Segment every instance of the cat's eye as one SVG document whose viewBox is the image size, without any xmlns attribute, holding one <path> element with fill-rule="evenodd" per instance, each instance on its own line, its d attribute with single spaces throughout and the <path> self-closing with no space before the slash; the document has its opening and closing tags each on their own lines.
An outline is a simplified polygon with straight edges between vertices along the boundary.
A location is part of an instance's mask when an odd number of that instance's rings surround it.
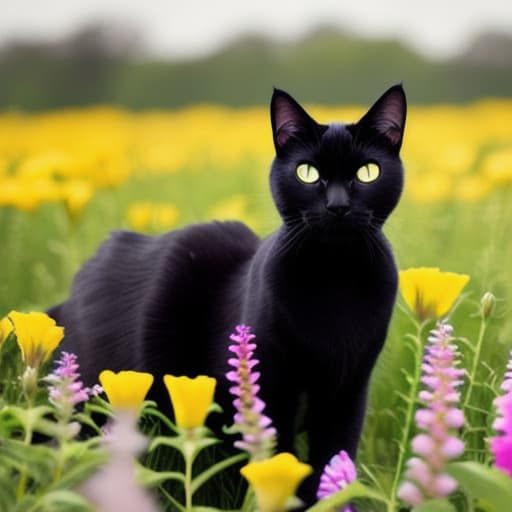
<svg viewBox="0 0 512 512">
<path fill-rule="evenodd" d="M 296 170 L 297 177 L 304 183 L 308 184 L 312 184 L 316 182 L 320 179 L 320 175 L 317 169 L 313 166 L 307 163 L 303 163 L 298 166 Z"/>
<path fill-rule="evenodd" d="M 375 163 L 368 163 L 358 169 L 356 176 L 358 180 L 363 183 L 370 183 L 374 181 L 378 178 L 380 174 L 380 170 L 379 166 Z"/>
</svg>

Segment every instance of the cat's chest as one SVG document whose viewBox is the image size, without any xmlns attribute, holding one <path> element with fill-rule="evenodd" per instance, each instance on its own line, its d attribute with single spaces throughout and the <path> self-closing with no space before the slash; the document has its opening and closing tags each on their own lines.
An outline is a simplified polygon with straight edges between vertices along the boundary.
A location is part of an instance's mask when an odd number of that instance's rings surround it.
<svg viewBox="0 0 512 512">
<path fill-rule="evenodd" d="M 305 276 L 295 273 L 288 273 L 281 281 L 282 288 L 279 294 L 279 303 L 297 318 L 320 318 L 331 324 L 340 321 L 347 323 L 355 323 L 380 316 L 379 309 L 388 309 L 389 303 L 393 301 L 396 293 L 396 278 L 393 268 L 388 268 L 385 275 L 370 274 L 354 270 L 341 272 L 318 271 Z"/>
<path fill-rule="evenodd" d="M 386 331 L 394 304 L 397 287 L 397 272 L 391 255 L 379 260 L 357 261 L 347 258 L 325 258 L 315 261 L 311 258 L 298 259 L 281 268 L 275 297 L 277 309 L 286 320 L 294 335 L 309 343 L 315 340 L 325 340 L 326 344 L 345 340 L 349 343 L 370 343 Z"/>
</svg>

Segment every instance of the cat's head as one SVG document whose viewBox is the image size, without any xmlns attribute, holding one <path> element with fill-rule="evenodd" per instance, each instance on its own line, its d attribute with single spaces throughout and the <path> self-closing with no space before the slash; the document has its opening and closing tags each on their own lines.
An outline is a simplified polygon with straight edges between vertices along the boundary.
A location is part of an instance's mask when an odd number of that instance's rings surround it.
<svg viewBox="0 0 512 512">
<path fill-rule="evenodd" d="M 285 223 L 291 225 L 303 224 L 314 230 L 325 232 L 354 230 L 381 226 L 397 204 L 403 187 L 403 170 L 399 152 L 402 143 L 406 114 L 406 98 L 401 85 L 395 85 L 386 91 L 357 123 L 349 124 L 318 124 L 288 93 L 275 89 L 271 103 L 271 119 L 276 156 L 272 165 L 270 182 L 272 192 L 277 208 Z"/>
</svg>

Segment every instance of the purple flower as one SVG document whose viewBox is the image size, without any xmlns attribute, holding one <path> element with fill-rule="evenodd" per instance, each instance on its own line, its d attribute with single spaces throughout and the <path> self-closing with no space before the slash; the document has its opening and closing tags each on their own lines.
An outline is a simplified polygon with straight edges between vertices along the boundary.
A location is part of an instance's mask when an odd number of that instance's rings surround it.
<svg viewBox="0 0 512 512">
<path fill-rule="evenodd" d="M 343 489 L 350 483 L 357 478 L 356 467 L 348 454 L 343 450 L 333 457 L 325 467 L 320 479 L 320 484 L 317 493 L 317 498 L 320 500 L 326 498 Z M 348 505 L 343 508 L 341 512 L 354 512 L 353 506 Z"/>
<path fill-rule="evenodd" d="M 506 393 L 496 398 L 493 403 L 497 408 L 498 416 L 492 425 L 494 429 L 501 432 L 502 434 L 490 439 L 490 448 L 495 457 L 495 466 L 512 477 L 512 352 L 511 350 L 510 358 L 501 388 Z"/>
<path fill-rule="evenodd" d="M 257 384 L 260 374 L 252 369 L 260 362 L 252 357 L 257 344 L 251 342 L 255 337 L 250 331 L 250 326 L 240 325 L 236 327 L 236 333 L 230 334 L 230 339 L 236 343 L 229 346 L 229 350 L 235 354 L 236 358 L 230 358 L 227 363 L 235 369 L 226 374 L 227 379 L 236 384 L 230 388 L 230 392 L 236 397 L 233 403 L 237 411 L 234 416 L 235 430 L 242 434 L 243 439 L 235 442 L 235 446 L 249 452 L 253 461 L 269 458 L 272 453 L 276 437 L 276 430 L 271 425 L 271 420 L 263 414 L 265 403 L 256 395 L 261 387 Z"/>
<path fill-rule="evenodd" d="M 399 487 L 398 496 L 405 502 L 415 507 L 427 499 L 447 496 L 457 488 L 457 481 L 443 471 L 446 461 L 459 457 L 464 451 L 464 444 L 456 435 L 456 430 L 464 426 L 464 413 L 456 407 L 460 399 L 460 394 L 456 388 L 462 384 L 461 378 L 465 375 L 465 370 L 457 368 L 456 351 L 457 347 L 453 343 L 453 328 L 445 323 L 438 323 L 437 328 L 431 331 L 422 366 L 423 371 L 421 381 L 428 388 L 420 391 L 419 398 L 427 406 L 417 410 L 415 417 L 416 426 L 423 431 L 412 439 L 412 450 L 417 457 L 413 457 L 407 462 L 406 481 Z"/>
<path fill-rule="evenodd" d="M 55 405 L 61 418 L 67 421 L 71 418 L 76 404 L 88 400 L 90 396 L 96 396 L 103 391 L 100 385 L 96 385 L 92 388 L 86 388 L 79 379 L 80 375 L 78 372 L 79 366 L 77 362 L 77 357 L 74 353 L 62 352 L 61 357 L 56 362 L 56 367 L 52 373 L 44 379 L 51 384 L 48 389 L 50 402 Z"/>
</svg>

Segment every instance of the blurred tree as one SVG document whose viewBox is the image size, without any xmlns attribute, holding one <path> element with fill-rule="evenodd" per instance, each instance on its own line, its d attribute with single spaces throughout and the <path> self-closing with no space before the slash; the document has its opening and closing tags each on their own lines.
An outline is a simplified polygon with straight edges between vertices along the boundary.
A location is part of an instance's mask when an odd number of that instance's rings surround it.
<svg viewBox="0 0 512 512">
<path fill-rule="evenodd" d="M 329 27 L 320 27 L 302 39 L 292 42 L 277 42 L 252 34 L 232 41 L 218 52 L 207 57 L 176 61 L 159 60 L 145 56 L 143 42 L 135 27 L 114 23 L 98 23 L 84 27 L 65 39 L 51 43 L 12 43 L 0 51 L 0 108 L 19 108 L 32 110 L 99 103 L 111 103 L 134 108 L 174 108 L 197 102 L 221 103 L 234 106 L 263 104 L 267 102 L 273 85 L 292 91 L 303 101 L 329 104 L 340 103 L 367 103 L 369 98 L 376 97 L 386 86 L 403 81 L 412 100 L 416 103 L 469 101 L 484 96 L 510 96 L 512 92 L 512 45 L 510 36 L 490 33 L 480 35 L 461 56 L 447 60 L 429 60 L 394 40 L 365 40 Z"/>
<path fill-rule="evenodd" d="M 461 60 L 483 67 L 512 68 L 512 35 L 507 33 L 487 32 L 482 32 L 475 37 L 464 54 L 461 56 Z"/>
</svg>

